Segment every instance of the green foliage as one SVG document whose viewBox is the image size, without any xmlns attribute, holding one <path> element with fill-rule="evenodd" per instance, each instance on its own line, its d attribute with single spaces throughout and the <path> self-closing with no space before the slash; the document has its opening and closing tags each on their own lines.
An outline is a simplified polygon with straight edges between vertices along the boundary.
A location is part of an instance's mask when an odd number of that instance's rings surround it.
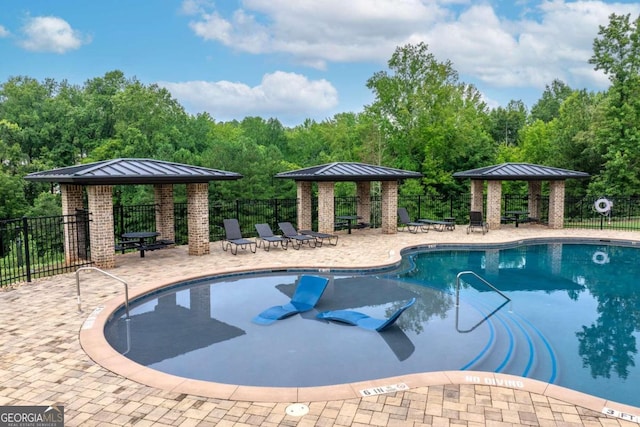
<svg viewBox="0 0 640 427">
<path fill-rule="evenodd" d="M 573 92 L 571 88 L 563 82 L 557 79 L 550 84 L 546 86 L 541 98 L 531 109 L 529 120 L 531 122 L 538 120 L 548 123 L 559 115 L 560 109 L 563 103 Z"/>
<path fill-rule="evenodd" d="M 640 20 L 611 14 L 609 26 L 601 27 L 590 63 L 607 74 L 613 85 L 603 94 L 571 89 L 560 80 L 552 80 L 529 113 L 523 101 L 513 100 L 506 106 L 489 110 L 476 88 L 461 81 L 450 60 L 438 61 L 424 43 L 397 47 L 387 64 L 387 69 L 374 73 L 366 84 L 375 97 L 362 113 L 343 112 L 321 122 L 308 119 L 298 126 L 286 128 L 277 120 L 249 116 L 240 121 L 217 122 L 206 113 L 189 115 L 166 89 L 127 78 L 117 69 L 76 86 L 48 79 L 41 82 L 26 76 L 12 77 L 0 85 L 0 198 L 0 217 L 17 217 L 27 213 L 54 211 L 57 203 L 50 184 L 26 182 L 21 177 L 31 172 L 120 157 L 152 158 L 242 173 L 242 180 L 214 182 L 209 186 L 211 198 L 223 200 L 282 198 L 296 197 L 295 181 L 273 178 L 279 172 L 334 162 L 363 162 L 422 172 L 424 179 L 404 181 L 399 188 L 402 195 L 468 193 L 468 182 L 452 179 L 455 172 L 505 162 L 528 162 L 587 172 L 594 176 L 591 181 L 568 180 L 569 190 L 582 195 L 637 195 L 640 185 Z M 124 204 L 155 203 L 152 186 L 124 186 L 116 188 L 115 201 Z M 336 185 L 336 195 L 355 196 L 353 182 Z M 173 192 L 177 202 L 186 201 L 186 186 L 176 185 Z M 504 191 L 521 191 L 523 185 L 507 183 Z"/>
<path fill-rule="evenodd" d="M 27 211 L 26 215 L 30 217 L 53 216 L 57 216 L 62 214 L 61 199 L 60 195 L 47 192 L 41 192 L 34 201 L 34 205 Z"/>
<path fill-rule="evenodd" d="M 511 100 L 506 108 L 499 107 L 491 111 L 489 115 L 490 123 L 490 133 L 493 139 L 497 143 L 507 145 L 518 145 L 520 142 L 520 132 L 526 124 L 527 114 L 527 108 L 521 100 Z"/>
<path fill-rule="evenodd" d="M 379 134 L 371 133 L 378 148 L 382 163 L 409 170 L 418 170 L 426 176 L 423 182 L 427 191 L 450 191 L 458 189 L 460 184 L 452 179 L 451 174 L 460 168 L 473 167 L 493 159 L 495 150 L 486 130 L 486 107 L 476 89 L 458 81 L 458 75 L 449 61 L 438 62 L 425 44 L 421 43 L 417 45 L 406 45 L 397 49 L 388 63 L 391 73 L 385 71 L 377 72 L 367 81 L 367 87 L 374 91 L 375 102 L 366 108 L 367 115 L 378 125 Z"/>
<path fill-rule="evenodd" d="M 590 60 L 597 70 L 605 71 L 612 83 L 603 106 L 602 120 L 595 132 L 600 153 L 604 160 L 603 170 L 590 187 L 591 192 L 613 196 L 628 196 L 637 195 L 640 187 L 640 16 L 632 22 L 629 15 L 619 16 L 612 13 L 608 27 L 600 27 L 599 36 L 594 42 L 594 54 Z"/>
</svg>

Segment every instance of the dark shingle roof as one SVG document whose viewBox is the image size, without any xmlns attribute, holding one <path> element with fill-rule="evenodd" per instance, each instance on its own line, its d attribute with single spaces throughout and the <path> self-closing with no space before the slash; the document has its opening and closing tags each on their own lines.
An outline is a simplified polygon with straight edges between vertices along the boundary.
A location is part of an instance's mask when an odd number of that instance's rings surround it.
<svg viewBox="0 0 640 427">
<path fill-rule="evenodd" d="M 591 175 L 587 173 L 552 167 L 525 163 L 502 163 L 504 164 L 490 166 L 454 173 L 453 176 L 457 178 L 467 178 L 489 180 L 563 180 L 572 178 L 577 179 L 587 178 Z"/>
<path fill-rule="evenodd" d="M 25 176 L 25 180 L 44 182 L 70 183 L 81 185 L 107 185 L 130 184 L 151 184 L 204 183 L 216 180 L 236 180 L 242 178 L 241 174 L 214 169 L 150 159 L 122 158 L 32 173 Z"/>
<path fill-rule="evenodd" d="M 276 178 L 285 178 L 294 179 L 297 181 L 390 181 L 411 178 L 419 178 L 423 176 L 422 173 L 374 165 L 354 162 L 337 162 L 286 172 L 282 172 L 275 175 Z"/>
</svg>

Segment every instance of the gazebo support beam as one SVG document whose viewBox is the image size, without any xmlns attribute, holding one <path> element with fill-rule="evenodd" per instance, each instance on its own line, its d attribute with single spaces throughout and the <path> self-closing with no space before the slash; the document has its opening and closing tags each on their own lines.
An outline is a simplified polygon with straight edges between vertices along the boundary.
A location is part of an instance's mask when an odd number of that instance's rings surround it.
<svg viewBox="0 0 640 427">
<path fill-rule="evenodd" d="M 501 201 L 502 197 L 501 193 L 502 187 L 502 181 L 496 180 L 489 180 L 487 187 L 487 214 L 486 219 L 489 229 L 500 229 L 501 217 Z"/>
<path fill-rule="evenodd" d="M 84 223 L 82 229 L 78 229 L 78 223 L 66 220 L 64 230 L 64 241 L 65 263 L 72 264 L 84 258 L 80 252 L 84 247 L 88 236 L 84 236 Z M 62 214 L 68 218 L 72 215 L 77 215 L 77 210 L 84 210 L 83 201 L 83 187 L 79 185 L 60 184 L 62 203 Z"/>
<path fill-rule="evenodd" d="M 109 185 L 91 185 L 87 187 L 88 205 L 89 211 L 92 215 L 89 225 L 91 240 L 91 257 L 96 267 L 103 268 L 115 268 L 114 229 L 113 204 L 113 186 Z"/>
<path fill-rule="evenodd" d="M 297 181 L 297 223 L 298 229 L 312 229 L 312 183 L 308 181 Z"/>
<path fill-rule="evenodd" d="M 154 192 L 156 207 L 156 213 L 155 217 L 156 225 L 156 231 L 160 233 L 159 239 L 163 239 L 175 241 L 175 220 L 174 209 L 173 186 L 172 184 L 154 184 Z"/>
<path fill-rule="evenodd" d="M 208 183 L 191 183 L 187 185 L 188 242 L 188 255 L 204 255 L 210 253 L 209 231 L 208 198 Z"/>
<path fill-rule="evenodd" d="M 548 226 L 553 229 L 561 229 L 564 225 L 564 209 L 565 187 L 565 181 L 550 181 L 549 186 L 549 203 Z"/>
<path fill-rule="evenodd" d="M 540 205 L 542 190 L 542 181 L 529 181 L 528 186 L 528 207 L 529 217 L 539 220 L 541 212 L 540 209 Z"/>
<path fill-rule="evenodd" d="M 371 198 L 370 194 L 371 182 L 367 181 L 360 181 L 356 183 L 357 199 L 357 215 L 361 218 L 364 223 L 371 223 Z"/>
<path fill-rule="evenodd" d="M 398 196 L 397 191 L 398 189 L 398 185 L 397 181 L 382 181 L 381 186 L 382 209 L 381 216 L 381 226 L 383 234 L 393 234 L 397 233 L 397 218 Z"/>
<path fill-rule="evenodd" d="M 335 215 L 334 202 L 334 182 L 328 182 L 324 181 L 318 183 L 318 231 L 324 233 L 334 233 L 334 219 Z"/>
</svg>

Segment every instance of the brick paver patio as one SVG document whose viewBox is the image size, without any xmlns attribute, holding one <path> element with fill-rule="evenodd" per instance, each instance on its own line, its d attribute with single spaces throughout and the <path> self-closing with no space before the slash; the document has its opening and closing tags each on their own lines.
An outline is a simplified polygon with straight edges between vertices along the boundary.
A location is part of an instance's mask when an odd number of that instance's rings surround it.
<svg viewBox="0 0 640 427">
<path fill-rule="evenodd" d="M 590 399 L 569 390 L 531 390 L 451 381 L 451 376 L 445 383 L 412 387 L 405 391 L 371 397 L 304 401 L 269 401 L 269 395 L 249 401 L 211 397 L 175 391 L 172 387 L 151 387 L 119 375 L 94 362 L 80 345 L 79 333 L 88 316 L 97 308 L 123 295 L 123 284 L 91 271 L 81 272 L 82 312 L 78 312 L 75 275 L 71 273 L 44 279 L 0 292 L 0 343 L 0 405 L 64 405 L 66 426 L 197 426 L 427 426 L 504 426 L 527 425 L 558 426 L 638 426 L 638 423 L 602 414 L 601 409 L 610 403 L 599 398 Z M 462 225 L 452 232 L 406 233 L 383 235 L 377 230 L 359 230 L 350 235 L 340 234 L 339 244 L 315 249 L 259 251 L 255 254 L 241 251 L 235 256 L 221 250 L 219 242 L 212 243 L 210 255 L 188 257 L 186 247 L 150 252 L 143 260 L 135 253 L 116 256 L 117 267 L 108 272 L 128 281 L 132 294 L 148 287 L 192 277 L 253 268 L 311 267 L 363 267 L 387 264 L 397 261 L 401 248 L 425 244 L 511 241 L 542 236 L 640 240 L 640 233 L 575 230 L 549 230 L 545 227 L 528 224 L 516 229 L 509 225 L 484 235 L 477 233 L 467 235 Z M 286 408 L 295 402 L 308 406 L 309 412 L 302 416 L 289 415 Z M 640 409 L 616 405 L 617 409 L 639 417 Z"/>
</svg>

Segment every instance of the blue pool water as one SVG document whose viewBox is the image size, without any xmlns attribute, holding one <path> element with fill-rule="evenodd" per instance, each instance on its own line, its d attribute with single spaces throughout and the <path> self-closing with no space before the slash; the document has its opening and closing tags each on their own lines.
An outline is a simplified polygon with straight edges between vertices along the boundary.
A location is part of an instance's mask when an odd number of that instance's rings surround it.
<svg viewBox="0 0 640 427">
<path fill-rule="evenodd" d="M 260 272 L 197 280 L 160 290 L 131 303 L 131 320 L 124 321 L 124 311 L 115 312 L 104 330 L 110 345 L 133 360 L 160 371 L 184 377 L 239 385 L 299 387 L 345 383 L 412 373 L 447 370 L 472 370 L 512 374 L 552 383 L 640 408 L 640 367 L 635 365 L 640 327 L 640 288 L 637 282 L 640 266 L 640 250 L 631 244 L 588 241 L 579 243 L 555 241 L 551 242 L 479 247 L 442 246 L 404 251 L 402 262 L 396 268 L 362 271 L 300 271 Z M 252 318 L 267 307 L 288 303 L 300 274 L 327 275 L 331 280 L 315 310 L 266 326 L 251 323 Z M 394 327 L 381 333 L 315 319 L 317 311 L 352 309 L 383 319 L 415 296 L 418 301 L 402 315 Z M 497 288 L 504 296 L 490 288 L 485 281 Z"/>
</svg>

